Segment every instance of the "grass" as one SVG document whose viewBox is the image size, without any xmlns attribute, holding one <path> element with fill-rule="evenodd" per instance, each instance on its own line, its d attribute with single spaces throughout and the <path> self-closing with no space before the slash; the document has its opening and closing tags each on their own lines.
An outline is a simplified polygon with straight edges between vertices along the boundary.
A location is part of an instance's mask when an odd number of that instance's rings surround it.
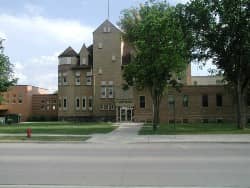
<svg viewBox="0 0 250 188">
<path fill-rule="evenodd" d="M 36 141 L 47 142 L 64 141 L 68 141 L 66 142 L 73 141 L 85 141 L 91 137 L 87 136 L 69 136 L 33 136 L 30 138 L 28 138 L 24 136 L 1 136 L 0 138 L 0 142 L 7 142 L 18 141 L 16 142 L 25 141 Z"/>
<path fill-rule="evenodd" d="M 207 124 L 201 123 L 197 123 L 195 124 L 175 124 L 177 125 L 171 124 L 160 124 L 158 128 L 155 132 L 152 129 L 152 125 L 150 124 L 145 124 L 141 129 L 139 132 L 140 135 L 149 135 L 153 134 L 158 135 L 171 135 L 192 134 L 250 134 L 250 124 L 243 130 L 238 129 L 235 124 L 231 124 L 221 123 L 223 124 L 215 123 L 205 123 Z"/>
<path fill-rule="evenodd" d="M 12 134 L 21 133 L 26 133 L 27 128 L 31 128 L 32 130 L 32 134 L 63 134 L 68 135 L 66 134 L 79 135 L 86 135 L 98 133 L 107 133 L 113 131 L 116 127 L 114 126 L 110 123 L 83 123 L 63 122 L 40 122 L 36 123 L 26 123 L 7 125 L 1 125 L 0 128 L 0 133 Z"/>
</svg>

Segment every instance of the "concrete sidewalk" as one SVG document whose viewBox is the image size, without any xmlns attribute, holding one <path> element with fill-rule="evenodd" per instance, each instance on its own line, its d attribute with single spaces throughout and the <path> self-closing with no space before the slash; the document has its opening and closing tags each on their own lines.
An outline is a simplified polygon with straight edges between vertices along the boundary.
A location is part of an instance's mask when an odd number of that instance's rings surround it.
<svg viewBox="0 0 250 188">
<path fill-rule="evenodd" d="M 92 135 L 92 138 L 86 141 L 88 143 L 101 143 L 118 144 L 116 143 L 122 144 L 145 143 L 172 143 L 176 142 L 183 143 L 188 142 L 193 143 L 191 142 L 202 143 L 210 142 L 213 143 L 250 143 L 250 134 L 223 134 L 195 135 L 137 135 L 139 130 L 144 125 L 141 123 L 119 123 L 121 124 L 117 124 L 118 128 L 112 132 L 107 134 L 100 134 Z"/>
</svg>

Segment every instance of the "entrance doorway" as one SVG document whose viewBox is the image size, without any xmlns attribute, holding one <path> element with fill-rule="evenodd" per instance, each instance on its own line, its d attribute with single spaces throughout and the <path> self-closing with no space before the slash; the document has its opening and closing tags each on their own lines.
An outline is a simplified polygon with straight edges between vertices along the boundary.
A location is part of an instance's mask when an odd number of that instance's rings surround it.
<svg viewBox="0 0 250 188">
<path fill-rule="evenodd" d="M 134 112 L 133 107 L 117 107 L 117 121 L 122 122 L 129 122 L 133 121 Z"/>
</svg>

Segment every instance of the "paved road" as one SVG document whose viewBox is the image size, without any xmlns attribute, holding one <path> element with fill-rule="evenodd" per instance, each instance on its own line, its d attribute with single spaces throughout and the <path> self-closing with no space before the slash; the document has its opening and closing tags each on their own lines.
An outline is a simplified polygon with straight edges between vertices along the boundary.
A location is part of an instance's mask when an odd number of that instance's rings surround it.
<svg viewBox="0 0 250 188">
<path fill-rule="evenodd" d="M 250 186 L 250 144 L 238 144 L 180 143 L 129 144 L 39 144 L 31 143 L 13 144 L 0 144 L 0 184 L 5 185 L 11 185 L 15 184 L 24 185 L 81 185 L 132 186 L 139 185 L 160 186 L 164 185 L 173 186 L 230 186 L 234 187 L 239 186 Z"/>
</svg>

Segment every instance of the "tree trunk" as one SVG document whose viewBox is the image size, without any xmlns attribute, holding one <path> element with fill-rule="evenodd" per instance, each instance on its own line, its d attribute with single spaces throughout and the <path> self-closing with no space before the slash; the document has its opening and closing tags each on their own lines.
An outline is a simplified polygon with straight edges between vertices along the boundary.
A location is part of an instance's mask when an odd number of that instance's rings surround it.
<svg viewBox="0 0 250 188">
<path fill-rule="evenodd" d="M 158 96 L 154 95 L 152 96 L 153 104 L 153 131 L 156 131 L 157 130 L 157 126 L 159 123 L 159 113 L 160 97 Z"/>
<path fill-rule="evenodd" d="M 244 129 L 246 125 L 247 121 L 246 120 L 246 99 L 247 89 L 243 88 L 242 90 L 241 86 L 241 82 L 239 78 L 237 81 L 236 92 L 236 103 L 237 119 L 237 127 L 240 129 Z"/>
</svg>

